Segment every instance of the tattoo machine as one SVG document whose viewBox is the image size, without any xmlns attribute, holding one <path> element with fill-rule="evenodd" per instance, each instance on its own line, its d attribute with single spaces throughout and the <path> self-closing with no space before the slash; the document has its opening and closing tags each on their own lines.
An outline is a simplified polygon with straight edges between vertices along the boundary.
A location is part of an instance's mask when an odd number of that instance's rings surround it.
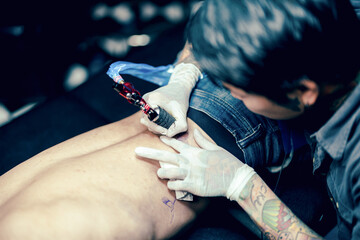
<svg viewBox="0 0 360 240">
<path fill-rule="evenodd" d="M 158 125 L 167 129 L 175 122 L 175 118 L 168 113 L 168 112 L 163 109 L 159 107 L 155 109 L 151 108 L 141 96 L 139 92 L 134 87 L 132 83 L 126 82 L 124 80 L 120 74 L 116 74 L 116 76 L 112 76 L 109 69 L 108 74 L 114 81 L 113 85 L 113 89 L 126 99 L 130 103 L 140 108 L 144 114 L 146 114 L 149 120 L 157 124 Z"/>
</svg>

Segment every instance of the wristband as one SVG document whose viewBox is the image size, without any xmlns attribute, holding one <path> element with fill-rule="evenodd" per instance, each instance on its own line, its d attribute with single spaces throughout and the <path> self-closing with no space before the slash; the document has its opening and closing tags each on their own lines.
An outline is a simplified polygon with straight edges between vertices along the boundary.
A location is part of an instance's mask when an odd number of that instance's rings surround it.
<svg viewBox="0 0 360 240">
<path fill-rule="evenodd" d="M 236 170 L 235 176 L 230 185 L 226 193 L 226 197 L 232 201 L 234 201 L 232 200 L 238 201 L 240 194 L 248 182 L 251 178 L 256 172 L 251 167 L 246 164 L 245 164 Z"/>
</svg>

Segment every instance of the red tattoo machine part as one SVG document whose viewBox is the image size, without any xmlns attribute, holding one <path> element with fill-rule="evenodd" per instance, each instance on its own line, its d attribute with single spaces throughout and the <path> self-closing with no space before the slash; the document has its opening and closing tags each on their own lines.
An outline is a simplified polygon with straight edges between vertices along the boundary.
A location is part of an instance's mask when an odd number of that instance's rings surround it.
<svg viewBox="0 0 360 240">
<path fill-rule="evenodd" d="M 167 129 L 175 122 L 175 118 L 163 109 L 159 107 L 157 111 L 150 107 L 142 97 L 140 93 L 134 87 L 132 83 L 126 82 L 124 80 L 119 74 L 114 80 L 113 89 L 126 99 L 130 103 L 134 105 L 139 107 L 148 117 L 150 121 L 152 121 L 158 125 L 163 127 Z"/>
</svg>

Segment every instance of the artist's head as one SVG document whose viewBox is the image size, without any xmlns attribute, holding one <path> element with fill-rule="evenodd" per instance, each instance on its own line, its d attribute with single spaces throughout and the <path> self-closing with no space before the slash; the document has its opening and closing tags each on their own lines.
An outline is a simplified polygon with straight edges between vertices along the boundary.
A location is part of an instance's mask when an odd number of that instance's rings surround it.
<svg viewBox="0 0 360 240">
<path fill-rule="evenodd" d="M 206 0 L 190 21 L 187 30 L 187 39 L 192 44 L 194 56 L 204 71 L 215 81 L 219 81 L 232 91 L 233 95 L 241 98 L 249 109 L 257 113 L 276 119 L 294 118 L 303 113 L 305 106 L 313 106 L 320 96 L 333 89 L 339 89 L 337 85 L 346 85 L 353 81 L 359 70 L 360 61 L 358 61 L 360 54 L 359 22 L 348 0 L 214 0 Z M 259 101 L 265 104 L 254 104 Z"/>
</svg>

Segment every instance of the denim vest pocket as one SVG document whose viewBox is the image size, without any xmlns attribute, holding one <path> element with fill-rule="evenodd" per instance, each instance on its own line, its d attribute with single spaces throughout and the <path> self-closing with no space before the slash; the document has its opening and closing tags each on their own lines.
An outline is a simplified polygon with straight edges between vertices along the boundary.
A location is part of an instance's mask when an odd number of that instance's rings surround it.
<svg viewBox="0 0 360 240">
<path fill-rule="evenodd" d="M 237 139 L 237 144 L 238 144 L 240 148 L 244 149 L 248 147 L 251 144 L 256 141 L 263 135 L 264 131 L 261 124 L 258 124 L 254 129 L 253 127 L 253 131 L 248 135 L 241 139 Z"/>
<path fill-rule="evenodd" d="M 251 166 L 254 167 L 263 166 L 267 165 L 268 160 L 267 158 L 266 151 L 267 153 L 266 148 L 268 147 L 263 140 L 265 136 L 266 132 L 261 123 L 252 129 L 252 132 L 250 132 L 244 136 L 239 136 L 241 135 L 237 134 L 237 144 L 242 150 L 244 154 L 244 158 L 246 163 Z"/>
</svg>

